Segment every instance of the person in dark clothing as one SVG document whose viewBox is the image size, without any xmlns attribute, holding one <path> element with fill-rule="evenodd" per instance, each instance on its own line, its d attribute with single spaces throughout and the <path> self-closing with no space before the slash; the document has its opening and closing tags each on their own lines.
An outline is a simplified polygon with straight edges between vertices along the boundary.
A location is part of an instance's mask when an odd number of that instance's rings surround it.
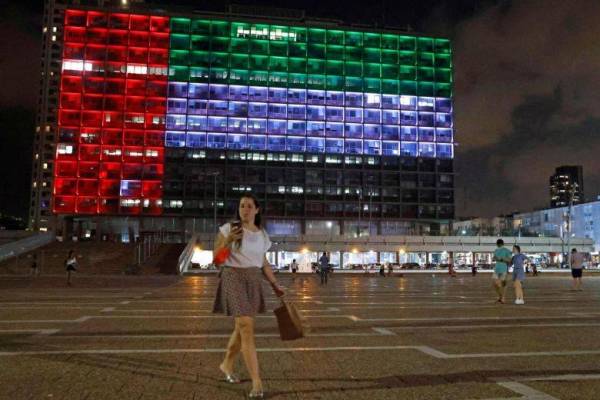
<svg viewBox="0 0 600 400">
<path fill-rule="evenodd" d="M 328 280 L 329 264 L 329 259 L 326 254 L 325 251 L 319 259 L 320 276 L 321 280 L 321 285 L 325 284 L 326 285 Z"/>
<path fill-rule="evenodd" d="M 77 271 L 77 260 L 73 250 L 70 250 L 68 254 L 67 258 L 65 261 L 65 265 L 67 273 L 67 285 L 71 287 L 71 272 Z"/>
</svg>

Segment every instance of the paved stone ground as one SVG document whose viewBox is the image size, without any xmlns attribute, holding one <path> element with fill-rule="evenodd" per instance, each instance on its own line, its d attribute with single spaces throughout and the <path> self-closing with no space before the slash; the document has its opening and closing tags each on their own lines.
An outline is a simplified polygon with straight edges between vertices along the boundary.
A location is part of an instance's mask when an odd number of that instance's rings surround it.
<svg viewBox="0 0 600 400">
<path fill-rule="evenodd" d="M 280 342 L 272 312 L 257 318 L 257 343 L 262 372 L 269 399 L 468 399 L 505 400 L 600 399 L 600 277 L 587 277 L 584 292 L 570 292 L 568 275 L 529 277 L 525 285 L 527 305 L 495 304 L 489 275 L 451 277 L 424 275 L 406 275 L 402 278 L 334 274 L 326 287 L 319 286 L 316 276 L 278 276 L 305 315 L 311 331 L 307 338 L 293 342 Z M 74 287 L 66 288 L 62 277 L 44 277 L 36 279 L 0 277 L 0 399 L 243 399 L 250 385 L 241 362 L 237 366 L 245 380 L 240 386 L 223 383 L 217 368 L 233 321 L 210 313 L 216 282 L 216 276 L 186 277 L 86 277 L 76 275 Z M 276 298 L 269 296 L 269 307 L 277 306 Z"/>
</svg>

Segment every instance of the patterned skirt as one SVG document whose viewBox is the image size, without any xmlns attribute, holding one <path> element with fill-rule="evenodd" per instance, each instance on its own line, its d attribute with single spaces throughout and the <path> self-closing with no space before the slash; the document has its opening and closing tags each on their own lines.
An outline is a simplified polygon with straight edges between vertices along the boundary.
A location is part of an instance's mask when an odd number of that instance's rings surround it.
<svg viewBox="0 0 600 400">
<path fill-rule="evenodd" d="M 229 316 L 239 317 L 240 316 L 253 316 L 266 311 L 265 299 L 262 288 L 262 269 L 257 267 L 245 268 L 224 267 L 221 272 L 215 300 L 213 308 L 213 313 L 222 313 Z"/>
</svg>

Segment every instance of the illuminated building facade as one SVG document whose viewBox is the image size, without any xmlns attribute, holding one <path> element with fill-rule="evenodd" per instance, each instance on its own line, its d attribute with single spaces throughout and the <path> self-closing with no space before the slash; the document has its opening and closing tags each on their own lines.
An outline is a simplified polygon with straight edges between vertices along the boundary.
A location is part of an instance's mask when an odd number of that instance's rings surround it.
<svg viewBox="0 0 600 400">
<path fill-rule="evenodd" d="M 360 30 L 332 24 L 320 26 L 290 19 L 248 19 L 231 14 L 205 15 L 151 11 L 142 4 L 131 4 L 129 9 L 82 7 L 52 2 L 54 41 L 60 50 L 44 56 L 57 70 L 53 80 L 45 77 L 57 103 L 40 114 L 53 137 L 39 146 L 52 145 L 52 159 L 45 161 L 50 196 L 40 196 L 35 187 L 42 178 L 34 173 L 32 225 L 38 229 L 51 225 L 52 218 L 97 221 L 135 220 L 140 226 L 212 232 L 215 224 L 232 217 L 241 193 L 252 192 L 263 202 L 270 232 L 282 234 L 338 233 L 373 234 L 397 234 L 438 232 L 454 217 L 452 58 L 449 40 L 391 31 Z"/>
</svg>

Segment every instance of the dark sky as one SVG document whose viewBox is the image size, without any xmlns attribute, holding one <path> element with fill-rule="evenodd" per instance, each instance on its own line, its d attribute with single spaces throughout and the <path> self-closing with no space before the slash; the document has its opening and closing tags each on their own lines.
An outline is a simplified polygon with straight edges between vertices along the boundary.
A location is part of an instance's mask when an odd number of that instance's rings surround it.
<svg viewBox="0 0 600 400">
<path fill-rule="evenodd" d="M 236 2 L 306 9 L 308 15 L 341 19 L 351 23 L 363 23 L 402 27 L 409 25 L 416 31 L 452 37 L 454 46 L 455 84 L 455 126 L 456 130 L 457 214 L 461 216 L 490 216 L 548 205 L 548 178 L 556 166 L 563 164 L 582 164 L 584 169 L 586 197 L 593 200 L 600 192 L 600 81 L 600 2 L 595 0 L 535 0 L 501 1 L 446 0 L 350 2 L 334 1 Z M 20 145 L 27 144 L 28 126 L 33 127 L 38 78 L 41 30 L 41 1 L 31 2 L 12 2 L 4 7 L 0 19 L 0 116 L 3 125 L 14 125 L 19 134 L 9 136 Z M 0 174 L 0 210 L 24 209 L 21 201 L 6 200 L 6 194 L 29 188 L 28 177 L 21 171 L 19 176 Z M 215 1 L 170 1 L 194 5 L 198 8 L 214 8 Z M 5 171 L 13 153 L 3 150 L 0 159 L 1 170 Z M 18 157 L 30 158 L 26 149 Z M 0 149 L 6 149 L 6 133 Z"/>
</svg>

